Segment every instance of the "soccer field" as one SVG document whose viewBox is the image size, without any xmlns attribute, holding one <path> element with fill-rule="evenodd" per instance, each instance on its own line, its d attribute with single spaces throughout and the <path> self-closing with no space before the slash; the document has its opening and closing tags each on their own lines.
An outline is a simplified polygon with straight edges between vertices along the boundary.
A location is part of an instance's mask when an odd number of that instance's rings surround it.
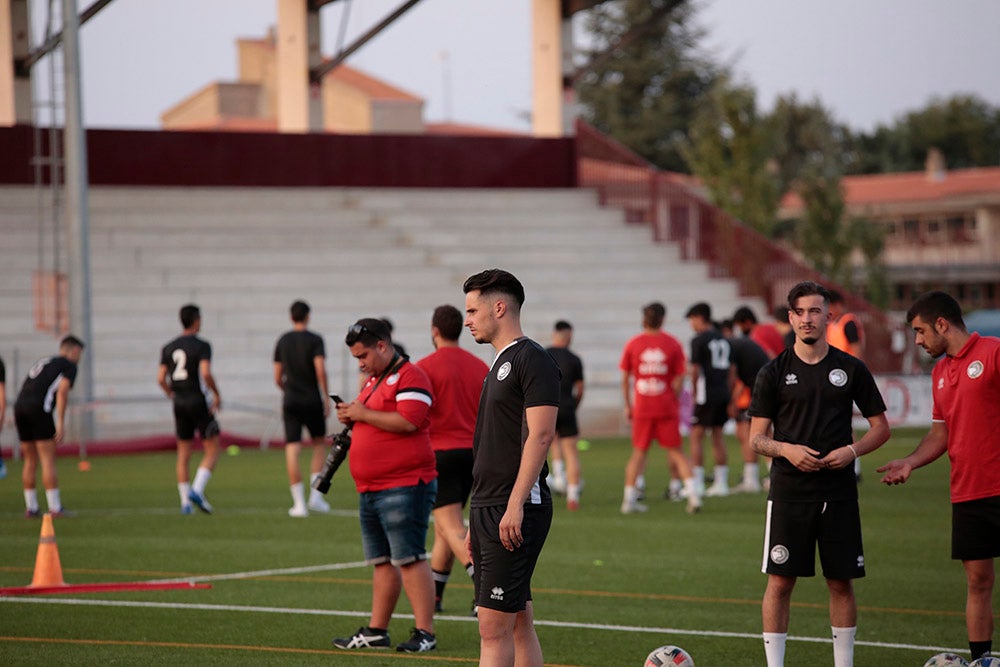
<svg viewBox="0 0 1000 667">
<path fill-rule="evenodd" d="M 184 578 L 212 584 L 209 589 L 54 595 L 0 598 L 0 664 L 288 665 L 475 665 L 478 654 L 477 625 L 467 616 L 472 586 L 457 569 L 446 589 L 443 614 L 435 618 L 439 649 L 428 655 L 407 655 L 384 651 L 344 652 L 331 647 L 330 638 L 348 635 L 366 622 L 370 603 L 370 569 L 363 566 L 354 490 L 345 467 L 333 481 L 331 514 L 291 520 L 282 451 L 248 451 L 221 459 L 207 493 L 217 512 L 213 515 L 179 515 L 172 453 L 96 458 L 89 472 L 80 472 L 72 459 L 60 459 L 62 498 L 77 516 L 54 520 L 64 579 L 71 584 Z M 580 511 L 569 513 L 558 501 L 552 529 L 533 581 L 538 630 L 547 665 L 639 667 L 650 650 L 665 643 L 684 647 L 699 667 L 764 664 L 760 632 L 760 599 L 766 579 L 760 572 L 765 495 L 708 499 L 700 515 L 687 516 L 683 504 L 660 499 L 667 480 L 662 454 L 653 451 L 647 476 L 649 513 L 625 516 L 619 513 L 626 440 L 596 440 L 581 454 L 586 482 Z M 906 486 L 889 488 L 877 483 L 875 467 L 911 451 L 921 431 L 898 431 L 882 449 L 866 457 L 861 494 L 868 576 L 856 584 L 860 619 L 855 665 L 919 665 L 932 654 L 948 649 L 967 654 L 963 613 L 966 583 L 960 565 L 950 560 L 950 517 L 945 460 L 917 472 Z M 1 586 L 24 586 L 31 581 L 41 522 L 24 520 L 17 462 L 12 462 L 8 478 L 0 482 Z M 833 664 L 823 578 L 801 580 L 794 594 L 787 660 L 788 665 Z M 412 622 L 404 595 L 389 630 L 394 642 L 407 638 Z M 740 472 L 738 448 L 730 441 L 731 483 Z"/>
</svg>

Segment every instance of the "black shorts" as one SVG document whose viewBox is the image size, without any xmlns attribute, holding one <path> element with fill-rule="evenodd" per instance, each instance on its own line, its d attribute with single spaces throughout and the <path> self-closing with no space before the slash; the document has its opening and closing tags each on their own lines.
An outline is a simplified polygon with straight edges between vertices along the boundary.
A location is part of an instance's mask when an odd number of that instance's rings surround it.
<svg viewBox="0 0 1000 667">
<path fill-rule="evenodd" d="M 293 443 L 302 442 L 302 434 L 303 428 L 308 429 L 311 439 L 318 439 L 326 435 L 326 420 L 321 402 L 307 404 L 283 404 L 283 417 L 286 443 Z"/>
<path fill-rule="evenodd" d="M 448 505 L 459 503 L 464 507 L 468 501 L 472 486 L 473 450 L 469 448 L 463 449 L 440 450 L 435 452 L 438 486 L 436 498 L 433 507 L 435 509 Z"/>
<path fill-rule="evenodd" d="M 952 560 L 980 560 L 1000 557 L 1000 497 L 992 497 L 952 504 Z"/>
<path fill-rule="evenodd" d="M 553 508 L 549 505 L 525 505 L 522 526 L 523 544 L 512 552 L 505 549 L 499 538 L 499 525 L 507 506 L 495 506 L 470 509 L 470 530 L 472 553 L 474 565 L 475 605 L 507 613 L 516 613 L 524 610 L 528 601 L 532 599 L 530 587 L 531 578 L 552 522 Z"/>
<path fill-rule="evenodd" d="M 564 408 L 560 408 L 557 414 L 556 427 L 556 431 L 559 438 L 564 438 L 577 436 L 579 431 L 575 408 L 571 409 Z"/>
<path fill-rule="evenodd" d="M 728 402 L 710 402 L 703 404 L 695 405 L 691 422 L 692 426 L 701 426 L 706 428 L 719 427 L 723 426 L 728 420 Z"/>
<path fill-rule="evenodd" d="M 823 575 L 828 579 L 843 580 L 865 577 L 865 572 L 859 506 L 857 500 L 822 502 L 785 502 L 768 500 L 762 572 L 791 577 L 815 577 L 815 553 L 818 544 Z"/>
<path fill-rule="evenodd" d="M 209 410 L 205 396 L 201 394 L 192 395 L 174 395 L 174 410 L 176 437 L 181 440 L 192 440 L 197 430 L 203 438 L 210 438 L 218 435 L 220 431 L 218 424 Z"/>
<path fill-rule="evenodd" d="M 52 414 L 44 411 L 42 405 L 25 405 L 15 404 L 15 422 L 20 442 L 29 442 L 53 439 L 55 434 L 55 426 Z"/>
</svg>

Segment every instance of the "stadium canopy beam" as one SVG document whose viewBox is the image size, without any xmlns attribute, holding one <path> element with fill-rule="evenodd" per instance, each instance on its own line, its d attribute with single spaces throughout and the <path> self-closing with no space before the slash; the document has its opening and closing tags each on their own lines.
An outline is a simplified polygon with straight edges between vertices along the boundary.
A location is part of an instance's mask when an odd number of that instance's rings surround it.
<svg viewBox="0 0 1000 667">
<path fill-rule="evenodd" d="M 15 63 L 15 67 L 19 76 L 28 76 L 31 68 L 35 64 L 42 58 L 54 50 L 62 43 L 64 31 L 60 31 L 52 36 L 38 47 L 30 52 L 27 57 L 20 61 Z M 113 1 L 112 0 L 96 0 L 79 14 L 77 23 L 80 27 Z"/>
<path fill-rule="evenodd" d="M 310 69 L 309 78 L 311 83 L 320 83 L 324 76 L 341 64 L 350 56 L 416 5 L 423 0 L 407 0 L 399 6 L 350 44 L 346 46 L 331 58 L 318 66 Z M 313 5 L 321 5 L 337 0 L 314 0 Z"/>
</svg>

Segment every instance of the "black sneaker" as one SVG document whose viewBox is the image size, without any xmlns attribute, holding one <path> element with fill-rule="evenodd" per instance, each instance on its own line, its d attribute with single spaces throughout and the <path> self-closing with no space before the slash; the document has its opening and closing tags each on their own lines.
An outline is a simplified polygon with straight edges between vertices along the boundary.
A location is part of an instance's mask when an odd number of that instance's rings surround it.
<svg viewBox="0 0 1000 667">
<path fill-rule="evenodd" d="M 429 651 L 436 648 L 436 640 L 435 635 L 414 627 L 411 631 L 410 639 L 396 646 L 396 650 L 400 652 L 416 653 Z"/>
<path fill-rule="evenodd" d="M 342 649 L 377 648 L 388 648 L 391 644 L 390 638 L 387 631 L 375 631 L 365 626 L 360 628 L 351 638 L 336 638 L 332 640 L 332 644 L 336 647 Z"/>
</svg>

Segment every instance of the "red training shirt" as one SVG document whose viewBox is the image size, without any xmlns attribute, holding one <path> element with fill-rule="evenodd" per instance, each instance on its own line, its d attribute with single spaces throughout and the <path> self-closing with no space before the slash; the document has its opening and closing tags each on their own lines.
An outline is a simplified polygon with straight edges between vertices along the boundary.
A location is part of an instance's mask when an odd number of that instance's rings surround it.
<svg viewBox="0 0 1000 667">
<path fill-rule="evenodd" d="M 366 423 L 358 422 L 353 426 L 352 444 L 349 456 L 350 470 L 358 492 L 380 491 L 392 488 L 411 486 L 437 478 L 436 463 L 429 437 L 429 412 L 432 401 L 431 384 L 425 373 L 407 360 L 396 372 L 379 383 L 376 377 L 370 377 L 357 397 L 370 409 L 388 412 L 398 412 L 418 429 L 411 433 L 396 433 L 383 430 Z"/>
<path fill-rule="evenodd" d="M 674 337 L 661 331 L 655 334 L 643 333 L 635 336 L 626 343 L 619 366 L 621 370 L 629 373 L 634 379 L 634 394 L 632 410 L 632 418 L 677 418 L 679 414 L 678 400 L 672 386 L 675 379 L 685 373 L 685 358 L 682 346 Z"/>
<path fill-rule="evenodd" d="M 969 340 L 954 357 L 945 356 L 935 366 L 932 373 L 933 389 L 933 421 L 944 421 L 948 431 L 948 453 L 951 464 L 951 501 L 955 503 L 1000 495 L 1000 390 L 1000 339 L 972 333 Z"/>
<path fill-rule="evenodd" d="M 441 347 L 415 364 L 428 375 L 432 387 L 434 400 L 429 412 L 430 424 L 430 440 L 434 451 L 472 448 L 477 415 L 482 386 L 489 369 L 483 361 L 471 353 L 459 347 Z"/>
</svg>

